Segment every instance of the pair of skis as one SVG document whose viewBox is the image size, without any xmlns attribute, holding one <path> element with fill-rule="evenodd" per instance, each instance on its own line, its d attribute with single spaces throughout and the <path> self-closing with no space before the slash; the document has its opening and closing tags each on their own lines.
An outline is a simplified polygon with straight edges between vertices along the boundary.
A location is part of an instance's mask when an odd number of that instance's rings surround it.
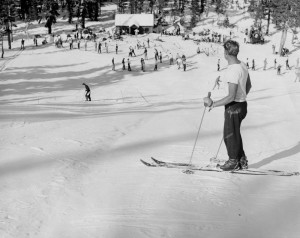
<svg viewBox="0 0 300 238">
<path fill-rule="evenodd" d="M 193 173 L 197 171 L 218 172 L 224 172 L 236 174 L 253 175 L 264 175 L 283 176 L 298 176 L 300 172 L 288 172 L 276 170 L 272 170 L 252 169 L 241 169 L 229 171 L 225 171 L 221 170 L 218 166 L 209 166 L 203 167 L 191 164 L 185 163 L 167 162 L 155 159 L 156 158 L 151 157 L 151 162 L 145 162 L 147 161 L 141 159 L 140 161 L 145 165 L 149 167 L 157 167 L 172 168 L 183 169 L 185 173 Z"/>
</svg>

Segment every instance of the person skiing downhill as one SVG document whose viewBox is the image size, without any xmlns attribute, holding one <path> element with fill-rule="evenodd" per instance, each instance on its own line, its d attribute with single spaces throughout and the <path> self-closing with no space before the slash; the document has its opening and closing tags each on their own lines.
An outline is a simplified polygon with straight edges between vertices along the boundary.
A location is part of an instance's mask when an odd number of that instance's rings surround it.
<svg viewBox="0 0 300 238">
<path fill-rule="evenodd" d="M 88 85 L 84 83 L 81 85 L 84 85 L 86 90 L 86 94 L 85 95 L 86 101 L 91 101 L 91 91 Z"/>
<path fill-rule="evenodd" d="M 214 107 L 225 106 L 225 117 L 223 135 L 224 140 L 229 158 L 224 165 L 220 166 L 220 169 L 227 171 L 234 170 L 239 168 L 246 169 L 248 168 L 248 162 L 243 147 L 242 136 L 241 138 L 240 128 L 242 120 L 247 116 L 247 105 L 246 98 L 251 88 L 251 82 L 248 70 L 246 64 L 238 59 L 237 56 L 239 52 L 239 45 L 237 41 L 229 40 L 224 43 L 224 56 L 228 63 L 228 67 L 224 76 L 223 81 L 228 83 L 228 95 L 221 99 L 214 102 L 210 97 L 204 97 L 204 106 L 213 109 Z"/>
</svg>

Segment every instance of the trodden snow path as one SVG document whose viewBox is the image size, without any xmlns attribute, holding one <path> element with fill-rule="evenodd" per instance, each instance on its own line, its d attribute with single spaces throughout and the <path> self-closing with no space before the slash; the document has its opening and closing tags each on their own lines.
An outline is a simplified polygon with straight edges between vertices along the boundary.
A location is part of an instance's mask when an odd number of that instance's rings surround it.
<svg viewBox="0 0 300 238">
<path fill-rule="evenodd" d="M 188 176 L 179 170 L 153 169 L 145 167 L 138 159 L 152 156 L 178 162 L 189 162 L 191 152 L 203 110 L 202 99 L 212 87 L 216 74 L 216 63 L 222 52 L 214 56 L 196 55 L 196 45 L 190 41 L 184 41 L 176 37 L 163 37 L 164 42 L 155 41 L 156 35 L 151 35 L 151 45 L 145 73 L 140 72 L 139 61 L 143 51 L 136 50 L 140 57 L 132 58 L 132 72 L 122 71 L 120 63 L 123 57 L 127 58 L 128 46 L 136 42 L 136 38 L 126 38 L 124 42 L 119 42 L 120 54 L 96 54 L 91 43 L 88 50 L 76 50 L 58 49 L 51 45 L 44 47 L 28 48 L 12 60 L 1 73 L 0 94 L 0 154 L 0 237 L 77 238 L 101 237 L 105 238 L 130 237 L 168 237 L 172 238 L 191 237 L 248 237 L 297 238 L 300 233 L 299 177 L 281 177 L 247 176 L 224 173 L 196 173 Z M 250 71 L 253 87 L 248 99 L 248 114 L 242 126 L 243 140 L 251 168 L 278 169 L 288 171 L 299 171 L 300 132 L 300 84 L 294 83 L 294 71 L 285 71 L 278 77 L 273 69 Z M 192 163 L 206 165 L 215 154 L 222 136 L 223 108 L 216 108 L 205 115 Z M 154 43 L 159 50 L 184 53 L 188 60 L 188 71 L 184 72 L 168 64 L 166 56 L 157 73 L 153 71 Z M 261 46 L 241 44 L 241 59 L 267 56 L 272 63 L 271 43 Z M 84 102 L 84 81 L 92 88 L 92 102 Z M 225 90 L 212 90 L 212 98 L 222 97 Z M 110 63 L 113 55 L 117 63 L 117 72 L 112 72 Z M 228 158 L 223 144 L 218 157 L 224 159 Z M 222 57 L 222 68 L 227 67 Z M 280 37 L 279 33 L 272 37 Z M 291 61 L 297 58 L 292 56 Z"/>
</svg>

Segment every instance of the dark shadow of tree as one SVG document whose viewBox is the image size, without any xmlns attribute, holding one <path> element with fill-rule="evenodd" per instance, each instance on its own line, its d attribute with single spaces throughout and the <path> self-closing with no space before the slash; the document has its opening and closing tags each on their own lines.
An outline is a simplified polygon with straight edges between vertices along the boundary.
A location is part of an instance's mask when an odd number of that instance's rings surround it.
<svg viewBox="0 0 300 238">
<path fill-rule="evenodd" d="M 290 156 L 292 156 L 299 153 L 300 151 L 300 142 L 297 143 L 299 144 L 297 144 L 291 148 L 280 152 L 264 159 L 256 163 L 250 165 L 249 167 L 252 168 L 259 168 L 263 166 L 271 163 L 277 160 L 284 159 L 285 159 Z"/>
</svg>

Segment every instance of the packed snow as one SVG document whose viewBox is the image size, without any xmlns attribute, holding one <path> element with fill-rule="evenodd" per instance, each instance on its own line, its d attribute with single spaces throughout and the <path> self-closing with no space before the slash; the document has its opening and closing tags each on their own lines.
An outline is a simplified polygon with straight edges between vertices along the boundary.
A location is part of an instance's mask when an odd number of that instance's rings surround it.
<svg viewBox="0 0 300 238">
<path fill-rule="evenodd" d="M 151 156 L 167 161 L 182 162 L 206 166 L 216 154 L 222 138 L 224 108 L 215 108 L 211 111 L 206 110 L 193 157 L 191 155 L 201 118 L 204 112 L 203 98 L 211 91 L 213 99 L 222 98 L 226 92 L 224 84 L 212 91 L 216 77 L 223 74 L 227 67 L 221 44 L 202 42 L 198 45 L 192 40 L 184 40 L 179 36 L 169 36 L 157 34 L 125 36 L 123 41 L 108 40 L 108 54 L 102 43 L 102 54 L 95 52 L 95 43 L 88 40 L 86 51 L 83 40 L 79 50 L 75 41 L 73 50 L 64 42 L 64 48 L 56 48 L 51 38 L 47 38 L 49 44 L 41 45 L 43 38 L 38 38 L 38 46 L 33 46 L 32 35 L 47 33 L 42 25 L 33 25 L 25 35 L 23 29 L 15 30 L 19 35 L 13 43 L 13 49 L 5 52 L 5 57 L 0 62 L 0 131 L 1 135 L 0 184 L 0 238 L 35 238 L 89 238 L 146 237 L 193 238 L 250 237 L 295 238 L 300 236 L 300 189 L 299 176 L 286 177 L 207 172 L 198 172 L 188 175 L 177 169 L 156 168 L 146 167 L 139 159 L 150 161 Z M 300 82 L 295 82 L 297 60 L 300 56 L 300 47 L 293 45 L 290 33 L 285 46 L 292 52 L 288 57 L 291 70 L 285 68 L 286 57 L 280 57 L 272 52 L 273 43 L 278 49 L 281 33 L 272 27 L 270 36 L 263 45 L 244 44 L 244 30 L 254 22 L 246 12 L 230 19 L 238 24 L 238 28 L 231 29 L 234 33 L 232 38 L 240 43 L 240 59 L 245 62 L 249 60 L 250 67 L 254 58 L 256 63 L 256 71 L 249 69 L 253 87 L 248 97 L 248 114 L 242 125 L 242 133 L 245 151 L 251 168 L 280 170 L 290 172 L 300 171 Z M 169 64 L 170 53 L 175 58 L 177 53 L 187 57 L 187 72 Z M 140 60 L 144 55 L 144 50 L 135 48 L 138 41 L 146 44 L 149 37 L 150 43 L 145 73 L 141 71 Z M 122 70 L 121 59 L 127 60 L 130 45 L 134 48 L 137 56 L 130 58 L 132 71 Z M 208 28 L 228 36 L 229 32 L 209 22 L 203 22 L 195 31 Z M 158 71 L 154 71 L 154 48 L 163 54 L 163 63 L 158 63 Z M 54 26 L 54 32 L 68 32 L 72 27 L 62 22 Z M 83 83 L 90 85 L 92 101 L 85 101 Z M 217 156 L 222 161 L 227 160 L 226 148 L 223 143 Z M 283 66 L 279 76 L 274 68 L 274 59 Z M 21 37 L 25 37 L 25 50 L 19 51 Z M 221 72 L 217 71 L 217 60 L 221 59 Z M 113 56 L 116 64 L 116 71 L 111 70 Z M 268 62 L 267 69 L 263 70 L 265 57 Z M 115 54 L 116 43 L 119 47 L 119 53 Z M 196 54 L 199 46 L 202 53 Z M 208 57 L 203 51 L 210 52 Z"/>
</svg>

